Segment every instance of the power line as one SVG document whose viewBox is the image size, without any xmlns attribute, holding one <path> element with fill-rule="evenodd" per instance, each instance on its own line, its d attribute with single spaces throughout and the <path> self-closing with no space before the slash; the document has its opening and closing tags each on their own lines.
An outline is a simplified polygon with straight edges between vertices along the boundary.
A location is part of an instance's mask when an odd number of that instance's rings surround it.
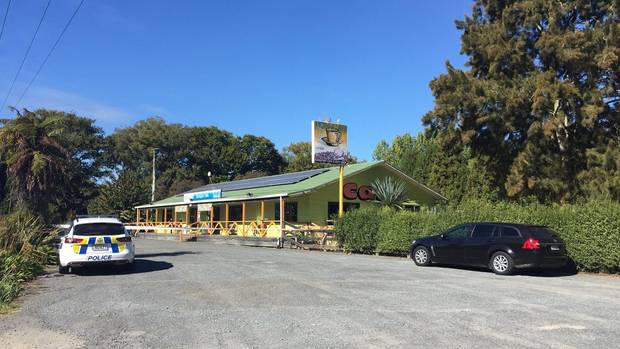
<svg viewBox="0 0 620 349">
<path fill-rule="evenodd" d="M 3 110 L 10 95 L 14 87 L 16 81 L 22 69 L 31 49 L 34 42 L 44 19 L 51 2 L 51 0 L 48 0 L 47 4 L 40 19 L 34 34 L 32 38 L 24 56 L 22 60 L 18 70 L 11 84 L 8 92 L 4 99 L 2 106 L 0 109 L 1 112 Z"/>
<path fill-rule="evenodd" d="M 11 3 L 12 0 L 8 0 L 8 1 L 5 14 L 3 20 L 2 25 L 0 29 L 0 40 L 1 40 L 5 26 L 9 11 Z"/>
<path fill-rule="evenodd" d="M 17 107 L 29 89 L 40 73 L 50 57 L 63 36 L 69 27 L 85 0 L 81 0 L 77 7 L 63 29 L 55 42 L 37 70 L 27 85 L 23 92 L 20 96 L 16 104 Z"/>
</svg>

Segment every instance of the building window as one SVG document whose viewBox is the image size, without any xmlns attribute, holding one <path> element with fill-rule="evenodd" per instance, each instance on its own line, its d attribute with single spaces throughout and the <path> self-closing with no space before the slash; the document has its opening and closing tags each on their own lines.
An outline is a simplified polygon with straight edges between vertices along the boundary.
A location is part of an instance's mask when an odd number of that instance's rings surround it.
<svg viewBox="0 0 620 349">
<path fill-rule="evenodd" d="M 297 202 L 286 202 L 284 206 L 284 220 L 288 222 L 297 222 L 298 217 L 297 215 L 298 209 Z M 274 214 L 275 220 L 280 220 L 280 204 L 278 201 L 275 205 L 275 210 Z"/>
<path fill-rule="evenodd" d="M 407 210 L 414 212 L 420 212 L 421 210 L 421 206 L 417 205 L 406 205 L 403 207 Z"/>
<path fill-rule="evenodd" d="M 230 206 L 229 207 L 229 221 L 241 221 L 242 219 L 242 206 L 240 205 L 232 205 Z"/>
<path fill-rule="evenodd" d="M 328 223 L 332 221 L 333 221 L 334 217 L 337 217 L 339 209 L 339 203 L 337 202 L 328 202 Z M 356 203 L 344 202 L 343 205 L 343 209 L 345 213 L 358 208 L 360 207 L 360 203 Z"/>
</svg>

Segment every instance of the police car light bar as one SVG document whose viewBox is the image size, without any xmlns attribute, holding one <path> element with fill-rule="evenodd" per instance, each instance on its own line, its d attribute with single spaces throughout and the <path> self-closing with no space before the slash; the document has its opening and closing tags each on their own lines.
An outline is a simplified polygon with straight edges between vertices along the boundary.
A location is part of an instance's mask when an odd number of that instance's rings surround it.
<svg viewBox="0 0 620 349">
<path fill-rule="evenodd" d="M 115 214 L 109 214 L 107 215 L 76 215 L 76 220 L 78 220 L 84 218 L 113 218 L 118 219 L 118 216 Z"/>
</svg>

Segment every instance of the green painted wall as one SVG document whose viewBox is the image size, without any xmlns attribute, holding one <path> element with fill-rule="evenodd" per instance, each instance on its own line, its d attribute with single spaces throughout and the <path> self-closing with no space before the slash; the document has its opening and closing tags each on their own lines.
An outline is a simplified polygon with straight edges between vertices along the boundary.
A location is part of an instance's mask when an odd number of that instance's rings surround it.
<svg viewBox="0 0 620 349">
<path fill-rule="evenodd" d="M 338 183 L 334 183 L 317 190 L 303 197 L 301 200 L 304 204 L 303 217 L 304 221 L 310 221 L 323 226 L 328 218 L 328 202 L 338 202 Z M 375 167 L 361 173 L 345 178 L 344 183 L 355 183 L 359 186 L 364 185 L 370 186 L 372 182 L 378 178 L 389 176 L 399 178 L 400 174 L 383 167 Z M 429 193 L 418 188 L 413 185 L 408 185 L 408 195 L 410 200 L 414 201 L 423 206 L 432 206 L 437 203 L 435 198 Z M 361 207 L 372 204 L 371 202 L 359 200 L 349 200 L 345 199 L 344 203 L 359 203 Z"/>
</svg>

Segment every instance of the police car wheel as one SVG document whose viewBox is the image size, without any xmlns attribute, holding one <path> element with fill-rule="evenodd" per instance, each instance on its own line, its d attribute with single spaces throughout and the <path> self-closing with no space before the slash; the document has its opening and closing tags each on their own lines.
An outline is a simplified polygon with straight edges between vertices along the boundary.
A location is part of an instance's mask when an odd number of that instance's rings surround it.
<svg viewBox="0 0 620 349">
<path fill-rule="evenodd" d="M 70 271 L 70 267 L 66 266 L 62 267 L 64 266 L 59 266 L 59 273 L 62 274 L 68 274 Z"/>
</svg>

